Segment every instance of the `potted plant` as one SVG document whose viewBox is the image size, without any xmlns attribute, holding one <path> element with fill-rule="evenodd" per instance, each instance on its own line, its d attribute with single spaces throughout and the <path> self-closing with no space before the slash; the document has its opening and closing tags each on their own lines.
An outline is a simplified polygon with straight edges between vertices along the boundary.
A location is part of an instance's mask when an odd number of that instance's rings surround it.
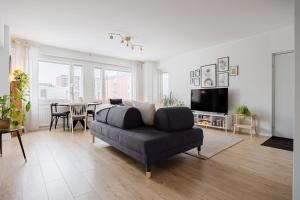
<svg viewBox="0 0 300 200">
<path fill-rule="evenodd" d="M 169 95 L 170 96 L 164 96 L 161 101 L 161 102 L 164 107 L 180 107 L 184 106 L 184 102 L 179 100 L 173 96 L 172 91 L 171 91 Z"/>
<path fill-rule="evenodd" d="M 235 111 L 236 114 L 239 115 L 246 117 L 252 116 L 251 115 L 251 113 L 248 107 L 244 105 L 240 105 L 242 106 L 237 107 Z"/>
<path fill-rule="evenodd" d="M 21 71 L 17 70 L 13 73 L 14 78 L 16 82 L 16 90 L 17 90 L 16 94 L 6 95 L 0 96 L 0 129 L 8 129 L 10 125 L 17 127 L 21 125 L 22 125 L 26 118 L 26 116 L 25 112 L 29 112 L 31 107 L 31 103 L 28 99 L 29 93 L 29 76 L 25 73 Z M 18 108 L 16 104 L 17 101 L 20 101 L 25 104 L 25 108 L 23 112 L 23 110 Z"/>
</svg>

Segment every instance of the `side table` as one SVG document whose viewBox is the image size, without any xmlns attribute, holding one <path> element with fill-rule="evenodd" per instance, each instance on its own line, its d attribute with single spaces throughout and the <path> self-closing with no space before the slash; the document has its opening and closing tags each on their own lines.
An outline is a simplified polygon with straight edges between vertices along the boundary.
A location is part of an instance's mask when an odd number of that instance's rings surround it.
<svg viewBox="0 0 300 200">
<path fill-rule="evenodd" d="M 257 119 L 255 114 L 251 114 L 250 116 L 247 116 L 235 114 L 234 132 L 234 133 L 237 131 L 235 130 L 240 128 L 245 129 L 249 129 L 250 131 L 251 136 L 254 134 L 252 133 L 256 134 L 256 127 Z M 250 119 L 250 123 L 248 124 L 241 123 L 241 119 L 248 119 L 246 118 Z"/>
<path fill-rule="evenodd" d="M 2 158 L 2 134 L 7 133 L 9 133 L 16 132 L 19 142 L 20 145 L 22 150 L 23 156 L 25 160 L 26 163 L 27 160 L 23 146 L 20 134 L 20 131 L 24 131 L 24 127 L 22 126 L 20 127 L 11 127 L 8 129 L 0 129 L 0 155 Z"/>
</svg>

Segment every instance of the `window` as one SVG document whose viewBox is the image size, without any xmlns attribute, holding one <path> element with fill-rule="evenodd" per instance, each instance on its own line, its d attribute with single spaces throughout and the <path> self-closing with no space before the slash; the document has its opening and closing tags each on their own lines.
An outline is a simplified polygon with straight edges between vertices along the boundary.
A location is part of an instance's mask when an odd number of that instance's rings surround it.
<svg viewBox="0 0 300 200">
<path fill-rule="evenodd" d="M 132 99 L 132 79 L 131 72 L 127 72 L 111 70 L 106 70 L 104 75 L 105 85 L 105 96 L 107 99 L 112 98 Z"/>
<path fill-rule="evenodd" d="M 163 96 L 168 96 L 169 94 L 169 74 L 167 73 L 163 73 L 162 76 L 162 92 Z"/>
<path fill-rule="evenodd" d="M 62 64 L 47 62 L 39 62 L 39 77 L 38 75 L 39 83 L 38 81 L 39 87 L 39 99 L 42 100 L 68 100 L 69 98 L 70 74 L 70 65 Z"/>
<path fill-rule="evenodd" d="M 73 90 L 74 100 L 79 100 L 77 99 L 83 98 L 83 82 L 82 67 L 77 65 L 74 65 L 73 70 Z"/>
<path fill-rule="evenodd" d="M 102 98 L 102 79 L 101 74 L 102 76 L 102 70 L 98 68 L 95 68 L 94 71 L 94 96 L 95 100 L 101 100 Z"/>
</svg>

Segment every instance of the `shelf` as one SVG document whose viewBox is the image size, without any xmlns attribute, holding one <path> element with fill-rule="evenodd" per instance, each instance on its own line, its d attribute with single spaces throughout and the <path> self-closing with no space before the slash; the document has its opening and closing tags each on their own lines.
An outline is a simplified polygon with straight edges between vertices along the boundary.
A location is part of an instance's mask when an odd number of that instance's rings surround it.
<svg viewBox="0 0 300 200">
<path fill-rule="evenodd" d="M 214 128 L 221 129 L 225 129 L 227 128 L 218 126 L 206 125 L 197 123 L 194 125 L 204 127 Z"/>
</svg>

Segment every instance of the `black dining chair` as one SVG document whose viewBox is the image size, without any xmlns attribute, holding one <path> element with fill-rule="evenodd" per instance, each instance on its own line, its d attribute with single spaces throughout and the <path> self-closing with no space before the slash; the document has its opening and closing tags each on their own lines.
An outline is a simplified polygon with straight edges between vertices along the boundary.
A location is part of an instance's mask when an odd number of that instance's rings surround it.
<svg viewBox="0 0 300 200">
<path fill-rule="evenodd" d="M 97 102 L 98 103 L 90 103 L 88 104 L 87 117 L 92 117 L 93 119 L 94 121 L 95 119 L 95 114 L 97 106 L 97 105 L 101 104 Z"/>
<path fill-rule="evenodd" d="M 50 131 L 51 131 L 53 124 L 54 122 L 55 124 L 55 129 L 57 128 L 57 124 L 60 117 L 61 118 L 63 119 L 63 128 L 65 132 L 65 122 L 67 119 L 67 126 L 69 129 L 69 117 L 70 111 L 65 111 L 59 112 L 58 109 L 59 104 L 57 103 L 51 103 L 50 106 L 51 114 Z M 60 106 L 63 107 L 67 107 L 65 106 Z"/>
</svg>

